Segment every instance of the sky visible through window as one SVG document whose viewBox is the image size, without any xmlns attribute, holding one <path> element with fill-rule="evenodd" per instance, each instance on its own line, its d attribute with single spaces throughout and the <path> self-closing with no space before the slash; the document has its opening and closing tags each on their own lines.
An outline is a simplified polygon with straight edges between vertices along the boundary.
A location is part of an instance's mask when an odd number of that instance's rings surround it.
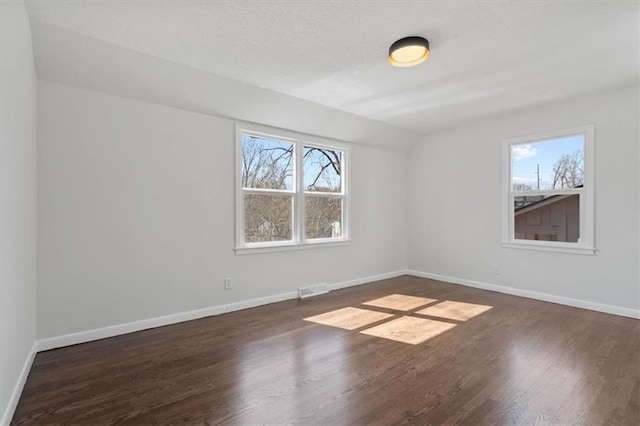
<svg viewBox="0 0 640 426">
<path fill-rule="evenodd" d="M 303 150 L 304 162 L 303 160 L 304 178 L 304 186 L 306 190 L 328 192 L 341 192 L 341 182 L 342 152 L 338 150 L 309 147 L 305 146 Z"/>
<path fill-rule="evenodd" d="M 575 136 L 553 139 L 541 142 L 513 145 L 511 148 L 513 185 L 527 185 L 533 190 L 538 189 L 538 182 L 537 165 L 539 165 L 539 189 L 544 190 L 553 189 L 553 167 L 563 154 L 571 154 L 577 151 L 584 153 L 584 135 L 575 135 Z"/>
<path fill-rule="evenodd" d="M 292 190 L 294 187 L 293 176 L 293 144 L 290 142 L 281 141 L 244 134 L 242 138 L 242 183 L 244 188 L 265 188 L 287 190 Z"/>
<path fill-rule="evenodd" d="M 242 138 L 242 187 L 247 188 L 263 188 L 287 190 L 294 190 L 294 166 L 293 162 L 294 145 L 290 142 L 244 134 Z M 307 146 L 303 146 L 303 174 L 305 190 L 314 191 L 341 193 L 341 181 L 343 154 L 341 150 Z"/>
</svg>

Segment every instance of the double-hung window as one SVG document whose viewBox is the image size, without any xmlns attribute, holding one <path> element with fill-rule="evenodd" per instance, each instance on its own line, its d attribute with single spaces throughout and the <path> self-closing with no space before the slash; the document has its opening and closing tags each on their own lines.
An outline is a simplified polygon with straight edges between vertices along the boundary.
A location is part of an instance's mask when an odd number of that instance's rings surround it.
<svg viewBox="0 0 640 426">
<path fill-rule="evenodd" d="M 594 254 L 594 126 L 590 125 L 532 136 L 511 139 L 503 141 L 503 247 L 586 254 Z"/>
<path fill-rule="evenodd" d="M 236 250 L 238 254 L 245 253 L 311 247 L 321 244 L 345 244 L 348 240 L 348 221 L 347 162 L 349 151 L 347 146 L 301 135 L 291 132 L 253 126 L 236 126 L 236 162 L 237 166 L 236 205 Z"/>
</svg>

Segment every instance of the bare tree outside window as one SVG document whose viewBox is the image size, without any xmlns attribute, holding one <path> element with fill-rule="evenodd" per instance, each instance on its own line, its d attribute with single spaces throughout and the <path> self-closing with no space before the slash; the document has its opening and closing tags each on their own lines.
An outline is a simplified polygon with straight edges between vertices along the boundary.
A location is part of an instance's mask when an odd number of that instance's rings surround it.
<svg viewBox="0 0 640 426">
<path fill-rule="evenodd" d="M 575 188 L 584 184 L 584 155 L 582 150 L 576 150 L 569 154 L 563 154 L 553 167 L 553 189 L 559 189 Z"/>
<path fill-rule="evenodd" d="M 277 141 L 246 135 L 243 137 L 242 154 L 242 188 L 263 188 L 268 189 L 293 190 L 293 143 Z"/>
<path fill-rule="evenodd" d="M 244 218 L 245 242 L 287 241 L 292 239 L 292 203 L 293 197 L 290 192 L 294 190 L 294 177 L 293 156 L 294 144 L 290 142 L 273 140 L 250 135 L 243 135 L 242 146 L 242 187 L 246 189 L 255 190 L 244 194 Z"/>
<path fill-rule="evenodd" d="M 341 236 L 342 209 L 342 201 L 340 198 L 308 196 L 305 199 L 305 234 L 308 239 L 325 238 L 333 238 Z"/>
<path fill-rule="evenodd" d="M 292 239 L 292 196 L 286 195 L 254 194 L 249 193 L 244 195 L 245 225 L 245 241 L 249 243 L 255 242 L 278 241 L 288 241 Z"/>
<path fill-rule="evenodd" d="M 294 231 L 294 196 L 297 190 L 295 183 L 295 143 L 244 134 L 242 138 L 242 172 L 241 181 L 244 194 L 244 240 L 248 243 L 292 240 Z M 305 235 L 307 239 L 342 237 L 342 189 L 343 151 L 304 145 L 302 149 L 302 163 L 305 217 L 304 222 Z"/>
<path fill-rule="evenodd" d="M 529 191 L 533 190 L 533 187 L 531 185 L 519 183 L 514 183 L 513 186 L 513 190 L 516 191 Z"/>
<path fill-rule="evenodd" d="M 332 197 L 323 194 L 332 193 L 340 194 L 342 190 L 342 161 L 343 155 L 342 151 L 317 147 L 303 146 L 303 166 L 305 191 L 305 234 L 307 239 L 328 238 L 341 237 L 342 209 L 342 196 Z"/>
<path fill-rule="evenodd" d="M 304 182 L 306 191 L 314 191 L 340 193 L 341 189 L 342 151 L 313 147 L 309 147 L 305 146 L 303 150 L 304 154 L 303 166 L 304 172 Z"/>
</svg>

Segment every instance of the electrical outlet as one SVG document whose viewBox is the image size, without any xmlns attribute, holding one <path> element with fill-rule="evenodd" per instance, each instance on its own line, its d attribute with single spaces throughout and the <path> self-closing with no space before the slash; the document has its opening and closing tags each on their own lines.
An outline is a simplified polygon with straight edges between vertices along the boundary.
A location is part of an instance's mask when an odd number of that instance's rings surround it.
<svg viewBox="0 0 640 426">
<path fill-rule="evenodd" d="M 225 290 L 229 290 L 232 289 L 232 279 L 230 278 L 225 278 L 224 281 L 224 286 Z"/>
<path fill-rule="evenodd" d="M 493 274 L 500 274 L 500 269 L 499 265 L 494 265 L 493 264 L 492 269 Z"/>
</svg>

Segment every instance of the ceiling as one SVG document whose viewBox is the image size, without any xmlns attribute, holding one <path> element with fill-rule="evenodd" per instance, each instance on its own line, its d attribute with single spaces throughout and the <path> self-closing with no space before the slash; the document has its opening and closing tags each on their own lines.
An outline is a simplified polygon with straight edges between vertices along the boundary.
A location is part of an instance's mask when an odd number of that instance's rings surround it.
<svg viewBox="0 0 640 426">
<path fill-rule="evenodd" d="M 47 1 L 27 0 L 27 7 L 33 26 L 45 24 L 126 49 L 347 112 L 421 134 L 486 116 L 504 113 L 534 105 L 637 82 L 639 70 L 639 6 L 638 2 L 588 1 L 579 2 L 509 1 L 505 2 L 421 1 L 126 1 Z M 397 39 L 409 35 L 424 35 L 431 43 L 431 57 L 420 66 L 408 69 L 393 68 L 386 61 L 388 46 Z"/>
</svg>

